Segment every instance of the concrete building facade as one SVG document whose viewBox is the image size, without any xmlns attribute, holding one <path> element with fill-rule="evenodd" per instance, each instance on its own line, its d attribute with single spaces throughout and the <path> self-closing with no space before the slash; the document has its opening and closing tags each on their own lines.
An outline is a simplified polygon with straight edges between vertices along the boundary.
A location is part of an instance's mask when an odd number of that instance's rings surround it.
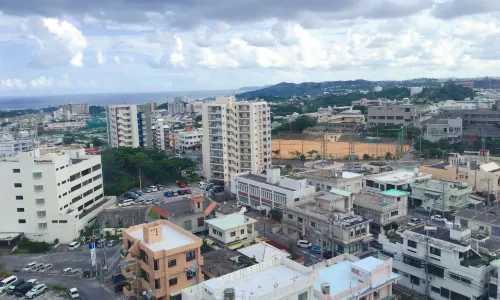
<svg viewBox="0 0 500 300">
<path fill-rule="evenodd" d="M 363 189 L 369 192 L 376 192 L 396 189 L 397 190 L 409 190 L 410 184 L 418 180 L 430 180 L 432 176 L 426 173 L 421 173 L 418 169 L 413 171 L 401 170 L 396 170 L 372 175 L 368 175 L 363 178 Z"/>
<path fill-rule="evenodd" d="M 167 106 L 167 110 L 169 114 L 184 114 L 186 111 L 186 106 L 188 102 L 188 100 L 187 96 L 177 96 L 172 99 L 173 100 L 168 101 Z"/>
<path fill-rule="evenodd" d="M 254 225 L 257 221 L 241 213 L 235 213 L 212 219 L 206 221 L 207 224 L 209 237 L 219 242 L 223 245 L 229 245 L 235 242 L 243 244 L 252 242 L 254 238 L 258 236 L 258 233 L 254 230 Z"/>
<path fill-rule="evenodd" d="M 202 120 L 203 126 L 203 167 L 206 179 L 210 180 L 214 179 L 223 181 L 228 185 L 230 181 L 230 174 L 245 172 L 255 172 L 259 173 L 271 167 L 271 140 L 270 109 L 267 102 L 236 101 L 235 96 L 229 97 L 217 97 L 215 101 L 203 104 Z"/>
<path fill-rule="evenodd" d="M 256 209 L 265 209 L 267 212 L 273 209 L 278 209 L 282 210 L 284 206 L 310 196 L 315 192 L 314 187 L 307 184 L 306 178 L 294 176 L 280 176 L 280 168 L 271 168 L 266 171 L 266 175 L 252 173 L 250 172 L 232 174 L 231 179 L 231 192 L 235 194 L 238 202 Z"/>
<path fill-rule="evenodd" d="M 123 231 L 122 254 L 125 266 L 122 270 L 122 274 L 131 281 L 130 285 L 124 287 L 123 291 L 127 297 L 139 297 L 144 293 L 150 291 L 155 299 L 162 300 L 182 300 L 181 290 L 203 281 L 203 275 L 200 270 L 204 264 L 200 249 L 202 242 L 200 238 L 165 220 L 158 221 L 133 226 Z"/>
<path fill-rule="evenodd" d="M 109 199 L 104 198 L 100 155 L 85 155 L 84 149 L 76 149 L 41 155 L 38 150 L 20 153 L 16 156 L 3 158 L 0 162 L 0 187 L 3 195 L 0 199 L 3 208 L 0 212 L 0 217 L 2 221 L 2 231 L 17 232 L 24 232 L 28 238 L 38 241 L 45 241 L 51 243 L 57 238 L 62 243 L 69 243 L 80 236 L 80 232 L 86 226 L 92 225 L 98 213 L 105 207 L 111 204 Z"/>
<path fill-rule="evenodd" d="M 58 107 L 64 111 L 68 112 L 73 115 L 85 115 L 89 114 L 89 107 L 88 103 L 71 103 L 67 104 L 63 104 Z"/>
<path fill-rule="evenodd" d="M 466 207 L 469 202 L 468 196 L 472 192 L 472 188 L 459 182 L 431 180 L 424 181 L 419 181 L 411 184 L 413 206 L 422 206 L 426 211 L 435 212 L 442 215 L 448 215 L 453 211 Z"/>
<path fill-rule="evenodd" d="M 14 156 L 18 154 L 16 153 L 30 151 L 34 149 L 35 145 L 34 138 L 15 138 L 9 135 L 5 135 L 2 137 L 0 137 L 0 157 L 5 157 Z"/>
<path fill-rule="evenodd" d="M 188 126 L 186 129 L 176 130 L 173 131 L 174 145 L 175 149 L 180 150 L 190 150 L 197 149 L 201 148 L 203 139 L 203 129 L 192 129 Z"/>
<path fill-rule="evenodd" d="M 426 131 L 423 137 L 427 140 L 433 142 L 437 142 L 442 139 L 448 140 L 451 143 L 461 142 L 460 141 L 462 137 L 462 119 L 458 117 L 454 119 L 440 119 L 429 122 L 426 126 Z"/>
<path fill-rule="evenodd" d="M 138 105 L 113 105 L 107 107 L 107 121 L 108 143 L 111 147 L 131 147 L 135 148 L 140 147 L 148 148 L 153 147 L 153 138 L 151 114 L 153 110 L 153 106 L 151 102 L 150 104 Z"/>
<path fill-rule="evenodd" d="M 423 114 L 423 108 L 416 105 L 387 105 L 385 106 L 368 106 L 368 117 L 367 122 L 369 126 L 390 125 L 399 124 L 406 125 L 410 125 L 416 127 L 421 127 L 421 118 Z"/>
<path fill-rule="evenodd" d="M 351 172 L 332 170 L 334 171 L 326 170 L 320 170 L 316 171 L 303 172 L 303 175 L 307 180 L 308 185 L 315 187 L 316 191 L 329 191 L 333 188 L 343 190 L 354 193 L 360 193 L 362 186 L 362 181 L 363 175 L 361 174 Z"/>
</svg>

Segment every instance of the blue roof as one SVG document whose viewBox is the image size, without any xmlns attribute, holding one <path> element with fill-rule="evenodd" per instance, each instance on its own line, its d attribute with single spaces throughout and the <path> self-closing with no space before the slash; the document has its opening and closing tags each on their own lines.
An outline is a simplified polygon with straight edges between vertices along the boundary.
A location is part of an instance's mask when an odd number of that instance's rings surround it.
<svg viewBox="0 0 500 300">
<path fill-rule="evenodd" d="M 353 263 L 352 266 L 365 271 L 367 272 L 371 272 L 379 266 L 383 264 L 385 262 L 377 258 L 370 256 L 366 258 L 365 258 Z"/>
</svg>

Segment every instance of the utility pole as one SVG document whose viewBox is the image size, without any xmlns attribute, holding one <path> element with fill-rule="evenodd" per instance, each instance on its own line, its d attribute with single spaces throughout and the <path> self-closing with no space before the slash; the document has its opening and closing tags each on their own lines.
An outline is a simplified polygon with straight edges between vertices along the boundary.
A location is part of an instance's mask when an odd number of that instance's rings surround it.
<svg viewBox="0 0 500 300">
<path fill-rule="evenodd" d="M 141 168 L 139 168 L 139 190 L 142 191 L 142 181 Z"/>
</svg>

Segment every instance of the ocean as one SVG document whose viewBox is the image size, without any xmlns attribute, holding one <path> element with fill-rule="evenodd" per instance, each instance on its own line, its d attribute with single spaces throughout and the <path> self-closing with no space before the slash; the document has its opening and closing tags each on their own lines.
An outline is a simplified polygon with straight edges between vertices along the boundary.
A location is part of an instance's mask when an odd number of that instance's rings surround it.
<svg viewBox="0 0 500 300">
<path fill-rule="evenodd" d="M 11 110 L 24 109 L 34 109 L 60 106 L 58 105 L 69 103 L 87 103 L 90 105 L 102 105 L 100 106 L 119 104 L 143 104 L 151 101 L 161 103 L 165 102 L 175 96 L 186 96 L 191 100 L 203 99 L 209 97 L 231 95 L 233 91 L 227 90 L 214 90 L 212 91 L 171 92 L 153 93 L 130 93 L 116 94 L 112 93 L 104 94 L 91 94 L 69 95 L 55 95 L 12 97 L 0 96 L 0 109 L 7 109 Z"/>
</svg>

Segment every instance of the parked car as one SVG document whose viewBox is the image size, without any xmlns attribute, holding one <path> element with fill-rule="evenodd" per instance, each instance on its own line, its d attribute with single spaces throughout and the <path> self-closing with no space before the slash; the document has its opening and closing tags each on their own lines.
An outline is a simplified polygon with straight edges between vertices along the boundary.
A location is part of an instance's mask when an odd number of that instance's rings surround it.
<svg viewBox="0 0 500 300">
<path fill-rule="evenodd" d="M 125 280 L 125 281 L 120 282 L 114 285 L 114 288 L 115 292 L 122 292 L 124 287 L 130 285 L 130 282 L 129 282 Z"/>
<path fill-rule="evenodd" d="M 185 194 L 184 190 L 179 190 L 177 191 L 178 195 L 184 195 Z"/>
<path fill-rule="evenodd" d="M 7 290 L 7 294 L 14 294 L 17 288 L 26 283 L 27 282 L 23 279 L 17 279 L 15 282 L 11 283 Z"/>
<path fill-rule="evenodd" d="M 447 222 L 447 219 L 443 217 L 440 215 L 435 215 L 430 217 L 432 218 L 431 219 L 437 222 Z"/>
<path fill-rule="evenodd" d="M 68 294 L 71 299 L 81 299 L 81 298 L 77 289 L 78 288 L 69 288 L 67 292 Z"/>
<path fill-rule="evenodd" d="M 216 184 L 210 183 L 205 186 L 205 191 L 208 191 Z"/>
<path fill-rule="evenodd" d="M 159 206 L 161 203 L 162 205 L 162 200 L 160 199 L 156 199 L 158 200 L 154 200 L 153 203 L 154 205 Z"/>
<path fill-rule="evenodd" d="M 214 186 L 210 191 L 213 193 L 219 193 L 224 192 L 225 188 L 220 186 Z"/>
<path fill-rule="evenodd" d="M 177 191 L 173 191 L 173 196 L 178 196 L 179 195 Z"/>
<path fill-rule="evenodd" d="M 73 251 L 80 247 L 82 245 L 78 242 L 73 242 L 68 245 L 68 249 L 69 251 Z"/>
<path fill-rule="evenodd" d="M 185 188 L 186 186 L 187 185 L 183 182 L 178 182 L 178 187 L 181 188 Z"/>
<path fill-rule="evenodd" d="M 46 272 L 52 270 L 53 266 L 52 264 L 46 264 L 41 272 Z"/>
<path fill-rule="evenodd" d="M 26 281 L 26 283 L 30 283 L 34 285 L 34 286 L 40 283 L 37 279 L 30 279 Z"/>
<path fill-rule="evenodd" d="M 142 199 L 136 199 L 134 202 L 135 205 L 140 205 L 144 204 L 144 201 L 146 200 Z"/>
<path fill-rule="evenodd" d="M 314 254 L 321 254 L 322 250 L 321 247 L 317 246 L 312 246 L 310 250 L 311 253 Z"/>
<path fill-rule="evenodd" d="M 164 196 L 169 197 L 173 197 L 174 195 L 173 191 L 168 191 L 164 193 Z"/>
<path fill-rule="evenodd" d="M 117 241 L 115 240 L 111 240 L 107 242 L 106 245 L 108 247 L 112 247 L 116 245 L 117 243 Z"/>
<path fill-rule="evenodd" d="M 237 202 L 232 206 L 236 208 L 241 208 L 243 206 L 241 202 Z"/>
<path fill-rule="evenodd" d="M 204 182 L 199 182 L 198 184 L 198 188 L 204 189 L 208 183 Z"/>
<path fill-rule="evenodd" d="M 185 192 L 183 193 L 188 194 L 192 194 L 191 190 L 187 189 L 183 191 Z"/>
<path fill-rule="evenodd" d="M 329 259 L 333 257 L 333 251 L 324 251 L 323 254 L 323 258 L 325 259 Z"/>
<path fill-rule="evenodd" d="M 7 291 L 11 284 L 17 281 L 17 276 L 13 275 L 3 279 L 0 283 L 0 294 L 1 294 Z"/>
<path fill-rule="evenodd" d="M 25 297 L 28 299 L 32 299 L 36 297 L 41 294 L 45 293 L 47 290 L 47 286 L 44 284 L 37 284 L 28 292 L 27 292 Z"/>
<path fill-rule="evenodd" d="M 16 296 L 19 297 L 23 297 L 33 288 L 33 284 L 29 283 L 24 283 L 24 284 L 16 288 L 15 293 Z"/>
<path fill-rule="evenodd" d="M 163 190 L 164 188 L 164 186 L 159 184 L 156 185 L 158 190 Z"/>
<path fill-rule="evenodd" d="M 133 193 L 134 193 L 138 196 L 142 196 L 142 192 L 138 190 L 134 190 Z"/>
<path fill-rule="evenodd" d="M 423 221 L 419 218 L 411 218 L 410 221 L 412 223 L 418 224 L 422 222 Z"/>
<path fill-rule="evenodd" d="M 297 246 L 301 248 L 310 248 L 312 247 L 312 243 L 311 243 L 307 240 L 298 240 L 297 242 Z"/>
<path fill-rule="evenodd" d="M 37 265 L 37 263 L 36 262 L 32 262 L 27 264 L 22 268 L 22 271 L 26 272 L 32 270 L 32 268 L 36 267 Z"/>
<path fill-rule="evenodd" d="M 139 197 L 136 193 L 132 192 L 128 192 L 124 194 L 124 198 L 131 199 L 137 199 Z"/>
<path fill-rule="evenodd" d="M 144 205 L 151 205 L 152 204 L 154 199 L 148 199 L 144 201 Z"/>
<path fill-rule="evenodd" d="M 133 206 L 135 202 L 134 201 L 133 199 L 127 199 L 123 201 L 117 204 L 119 205 L 116 206 L 121 207 Z"/>
<path fill-rule="evenodd" d="M 143 192 L 146 193 L 150 193 L 153 191 L 151 189 L 147 188 L 143 189 Z"/>
<path fill-rule="evenodd" d="M 42 263 L 41 263 L 37 264 L 37 265 L 34 269 L 34 271 L 39 271 L 44 268 L 45 265 Z"/>
<path fill-rule="evenodd" d="M 73 269 L 71 268 L 66 268 L 61 271 L 64 273 L 71 273 Z"/>
</svg>

